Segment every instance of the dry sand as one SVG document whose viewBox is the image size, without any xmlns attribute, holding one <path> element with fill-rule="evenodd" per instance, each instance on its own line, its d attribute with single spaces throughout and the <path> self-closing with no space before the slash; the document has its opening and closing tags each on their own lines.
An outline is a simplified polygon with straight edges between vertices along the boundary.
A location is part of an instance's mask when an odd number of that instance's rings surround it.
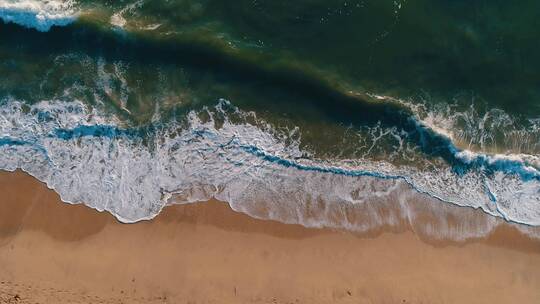
<svg viewBox="0 0 540 304">
<path fill-rule="evenodd" d="M 375 236 L 360 236 L 328 230 L 318 230 L 254 219 L 231 210 L 226 203 L 215 202 L 169 207 L 153 221 L 129 225 L 117 223 L 109 214 L 97 212 L 81 205 L 73 206 L 61 203 L 57 195 L 32 178 L 18 173 L 0 173 L 0 303 L 311 303 L 540 303 L 540 245 L 510 228 L 502 228 L 489 238 L 465 244 L 439 243 L 434 245 L 421 240 L 411 232 L 379 234 Z"/>
</svg>

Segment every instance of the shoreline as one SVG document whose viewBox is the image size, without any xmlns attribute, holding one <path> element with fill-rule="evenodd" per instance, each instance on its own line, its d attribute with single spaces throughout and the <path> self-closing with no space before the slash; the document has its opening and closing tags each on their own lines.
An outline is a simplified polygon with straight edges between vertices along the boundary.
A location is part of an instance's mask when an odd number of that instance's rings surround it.
<svg viewBox="0 0 540 304">
<path fill-rule="evenodd" d="M 308 231 L 321 231 L 326 230 L 334 232 L 348 233 L 363 238 L 373 238 L 385 233 L 397 233 L 410 232 L 414 234 L 426 243 L 435 246 L 462 246 L 470 243 L 480 242 L 496 246 L 500 246 L 514 249 L 530 251 L 532 246 L 532 251 L 540 250 L 540 226 L 538 227 L 507 221 L 501 218 L 492 216 L 481 209 L 468 206 L 454 205 L 450 203 L 437 201 L 417 201 L 412 205 L 419 209 L 414 211 L 421 213 L 418 220 L 419 225 L 438 225 L 435 212 L 440 209 L 449 209 L 442 215 L 451 217 L 446 221 L 457 226 L 461 223 L 455 218 L 458 214 L 468 218 L 487 218 L 496 221 L 492 229 L 483 235 L 461 239 L 455 239 L 445 236 L 437 238 L 417 230 L 414 222 L 402 222 L 397 225 L 382 224 L 378 226 L 371 227 L 364 231 L 349 230 L 344 228 L 320 227 L 309 227 L 296 223 L 285 223 L 278 220 L 259 217 L 255 217 L 242 211 L 234 210 L 228 203 L 213 199 L 206 202 L 182 203 L 175 203 L 164 206 L 162 210 L 152 218 L 144 219 L 134 222 L 124 222 L 106 210 L 101 211 L 80 203 L 74 203 L 62 201 L 55 189 L 49 188 L 46 184 L 27 172 L 18 169 L 14 171 L 0 170 L 0 190 L 2 187 L 1 182 L 12 182 L 11 179 L 21 180 L 30 187 L 46 188 L 39 190 L 47 194 L 47 199 L 56 201 L 63 205 L 72 206 L 81 209 L 88 209 L 96 213 L 110 217 L 109 222 L 122 225 L 134 225 L 153 221 L 160 217 L 171 218 L 165 210 L 180 208 L 194 204 L 203 206 L 209 203 L 226 205 L 227 212 L 230 211 L 244 215 L 251 219 L 265 223 L 273 223 L 290 227 L 298 227 Z M 399 212 L 387 204 L 381 203 L 383 211 L 379 215 L 386 215 Z M 357 213 L 350 217 L 358 216 L 362 220 L 361 210 L 354 210 L 355 206 L 345 207 L 346 213 Z M 219 227 L 219 223 L 210 217 L 202 220 L 207 224 L 211 224 Z M 533 237 L 517 227 L 532 229 L 537 237 Z M 501 237 L 508 240 L 503 242 L 497 241 Z M 432 203 L 440 204 L 433 208 Z M 257 230 L 257 224 L 252 227 Z M 2 236 L 0 225 L 0 237 Z"/>
<path fill-rule="evenodd" d="M 109 213 L 100 213 L 83 205 L 71 205 L 60 202 L 58 195 L 33 178 L 21 172 L 10 173 L 2 172 L 0 177 L 0 270 L 0 303 L 8 303 L 18 297 L 18 303 L 245 303 L 497 303 L 515 302 L 536 304 L 540 298 L 540 242 L 530 238 L 510 225 L 500 225 L 485 238 L 459 242 L 432 240 L 416 235 L 411 229 L 383 230 L 365 234 L 357 234 L 329 229 L 314 229 L 296 225 L 256 219 L 230 209 L 226 203 L 212 202 L 166 207 L 155 219 L 133 224 L 121 224 Z"/>
</svg>

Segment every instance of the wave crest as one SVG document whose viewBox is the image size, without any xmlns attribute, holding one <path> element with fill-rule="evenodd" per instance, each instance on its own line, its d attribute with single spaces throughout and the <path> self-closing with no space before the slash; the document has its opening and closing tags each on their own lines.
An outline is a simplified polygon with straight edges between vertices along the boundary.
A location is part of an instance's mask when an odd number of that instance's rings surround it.
<svg viewBox="0 0 540 304">
<path fill-rule="evenodd" d="M 43 32 L 49 31 L 52 26 L 65 26 L 75 21 L 77 17 L 78 13 L 75 8 L 75 1 L 71 0 L 64 1 L 60 0 L 0 0 L 0 18 L 6 23 L 13 23 Z"/>
</svg>

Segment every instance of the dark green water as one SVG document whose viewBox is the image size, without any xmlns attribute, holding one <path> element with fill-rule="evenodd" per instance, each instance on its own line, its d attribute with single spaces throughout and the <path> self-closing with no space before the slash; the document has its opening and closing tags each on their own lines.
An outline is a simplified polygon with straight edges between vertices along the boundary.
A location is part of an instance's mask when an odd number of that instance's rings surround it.
<svg viewBox="0 0 540 304">
<path fill-rule="evenodd" d="M 379 190 L 357 189 L 363 178 L 400 181 L 417 192 L 460 205 L 478 207 L 492 215 L 531 225 L 540 224 L 540 41 L 539 1 L 478 1 L 407 1 L 403 0 L 343 1 L 315 0 L 289 1 L 194 1 L 186 0 L 41 2 L 0 0 L 0 50 L 0 98 L 3 108 L 5 142 L 21 141 L 33 151 L 45 151 L 46 157 L 38 166 L 13 158 L 0 159 L 4 169 L 45 170 L 41 178 L 57 188 L 84 193 L 65 200 L 91 202 L 83 184 L 75 185 L 63 176 L 67 167 L 111 179 L 110 184 L 126 186 L 125 193 L 110 200 L 135 196 L 142 206 L 138 212 L 94 204 L 130 221 L 157 213 L 153 205 L 162 206 L 164 196 L 201 184 L 211 171 L 236 172 L 234 176 L 255 188 L 295 194 L 285 199 L 355 202 L 345 198 L 359 192 L 375 193 Z M 214 196 L 221 196 L 232 203 L 242 190 L 218 178 L 216 182 L 207 182 Z M 83 164 L 83 159 L 121 166 L 129 153 L 136 166 L 149 167 L 136 172 L 102 169 Z M 324 184 L 333 195 L 306 195 L 313 180 Z M 193 156 L 201 171 L 195 173 L 181 166 Z M 156 194 L 148 197 L 134 190 L 139 182 Z M 94 191 L 109 193 L 108 185 L 95 181 Z M 71 147 L 64 152 L 52 151 L 50 145 Z M 142 183 L 147 176 L 160 176 L 156 182 Z M 286 188 L 293 183 L 305 185 L 304 190 Z M 134 180 L 121 178 L 127 174 L 141 177 Z M 188 146 L 194 140 L 207 146 Z M 233 170 L 220 163 L 234 164 Z"/>
</svg>

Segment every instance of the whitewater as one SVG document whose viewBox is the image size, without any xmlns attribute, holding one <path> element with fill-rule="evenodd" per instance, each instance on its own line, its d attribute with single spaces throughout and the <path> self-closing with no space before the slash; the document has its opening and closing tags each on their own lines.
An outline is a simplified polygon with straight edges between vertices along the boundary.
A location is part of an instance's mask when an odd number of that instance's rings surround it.
<svg viewBox="0 0 540 304">
<path fill-rule="evenodd" d="M 281 134 L 263 121 L 256 124 L 230 121 L 228 117 L 255 117 L 254 113 L 241 111 L 226 100 L 219 101 L 215 108 L 202 110 L 209 119 L 202 119 L 200 114 L 192 110 L 185 120 L 162 125 L 157 121 L 152 126 L 131 128 L 112 115 L 95 107 L 90 109 L 79 101 L 45 101 L 29 106 L 15 100 L 4 100 L 0 108 L 0 168 L 9 171 L 21 169 L 44 182 L 58 193 L 65 202 L 82 203 L 101 211 L 108 211 L 125 223 L 154 218 L 169 203 L 191 203 L 215 198 L 229 203 L 233 209 L 261 218 L 266 218 L 313 227 L 332 227 L 364 231 L 383 224 L 395 224 L 398 219 L 382 219 L 377 223 L 352 224 L 344 218 L 336 221 L 334 215 L 323 212 L 318 216 L 306 216 L 304 211 L 319 203 L 334 205 L 368 205 L 383 201 L 404 205 L 403 200 L 416 200 L 423 194 L 440 201 L 480 209 L 489 214 L 513 222 L 536 226 L 540 224 L 539 180 L 537 171 L 525 161 L 501 156 L 491 156 L 461 151 L 457 155 L 468 153 L 467 162 L 476 162 L 479 169 L 457 174 L 449 167 L 436 170 L 422 170 L 407 166 L 400 167 L 381 161 L 362 160 L 358 162 L 332 161 L 305 157 L 306 153 L 299 148 L 299 141 L 288 140 L 292 131 Z M 486 174 L 483 169 L 495 165 L 494 174 Z M 460 238 L 477 236 L 473 230 L 472 235 L 463 234 Z"/>
<path fill-rule="evenodd" d="M 0 0 L 0 18 L 6 23 L 13 23 L 44 32 L 49 31 L 54 26 L 64 26 L 73 23 L 79 14 L 75 7 L 75 1 L 69 0 L 67 1 L 57 0 Z"/>
</svg>

